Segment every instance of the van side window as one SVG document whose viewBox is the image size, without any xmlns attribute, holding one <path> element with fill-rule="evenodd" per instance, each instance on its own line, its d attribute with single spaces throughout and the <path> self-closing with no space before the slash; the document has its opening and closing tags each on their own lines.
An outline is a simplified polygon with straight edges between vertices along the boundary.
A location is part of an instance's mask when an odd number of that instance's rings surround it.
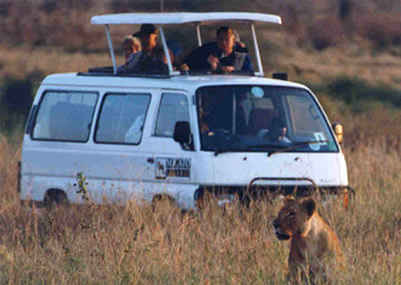
<svg viewBox="0 0 401 285">
<path fill-rule="evenodd" d="M 187 96 L 180 94 L 165 93 L 162 96 L 157 119 L 155 133 L 156 136 L 169 137 L 173 137 L 174 128 L 177 121 L 190 121 L 189 112 L 189 108 Z"/>
<path fill-rule="evenodd" d="M 66 141 L 77 142 L 86 142 L 89 137 L 90 128 L 94 111 L 98 96 L 97 93 L 91 92 L 69 91 L 48 91 L 43 95 L 33 130 L 32 139 L 43 140 Z"/>
<path fill-rule="evenodd" d="M 133 144 L 139 144 L 141 139 L 146 115 L 150 100 L 150 94 L 115 94 L 107 94 L 104 98 L 96 128 L 95 141 L 99 143 Z"/>
</svg>

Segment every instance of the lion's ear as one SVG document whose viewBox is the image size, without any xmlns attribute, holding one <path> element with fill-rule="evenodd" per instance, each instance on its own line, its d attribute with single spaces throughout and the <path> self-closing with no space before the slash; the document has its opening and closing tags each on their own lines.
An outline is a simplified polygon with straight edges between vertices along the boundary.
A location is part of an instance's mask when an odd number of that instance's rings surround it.
<svg viewBox="0 0 401 285">
<path fill-rule="evenodd" d="M 294 196 L 290 195 L 288 195 L 285 197 L 284 204 L 285 205 L 290 204 L 295 202 L 295 200 Z"/>
<path fill-rule="evenodd" d="M 314 199 L 312 198 L 307 198 L 303 200 L 301 204 L 302 207 L 309 217 L 310 217 L 315 213 L 316 209 L 316 203 Z"/>
</svg>

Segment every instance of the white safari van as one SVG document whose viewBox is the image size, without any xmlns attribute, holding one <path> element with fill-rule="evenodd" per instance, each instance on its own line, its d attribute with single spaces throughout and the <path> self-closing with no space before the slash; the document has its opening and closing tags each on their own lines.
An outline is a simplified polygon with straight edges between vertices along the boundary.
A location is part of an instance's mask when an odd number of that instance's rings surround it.
<svg viewBox="0 0 401 285">
<path fill-rule="evenodd" d="M 332 126 L 313 93 L 305 86 L 280 79 L 267 79 L 264 75 L 253 22 L 282 23 L 279 16 L 253 13 L 183 13 L 139 14 L 135 13 L 98 16 L 92 17 L 92 24 L 105 24 L 114 68 L 96 68 L 84 73 L 57 74 L 46 77 L 38 90 L 29 116 L 23 141 L 20 184 L 21 198 L 41 202 L 82 201 L 77 175 L 82 174 L 90 197 L 94 202 L 135 200 L 150 201 L 166 195 L 184 209 L 194 208 L 207 192 L 222 202 L 238 197 L 243 201 L 273 193 L 290 193 L 307 194 L 314 190 L 344 193 L 349 189 L 346 164 L 338 140 L 342 135 L 342 125 Z M 108 25 L 152 23 L 158 26 L 162 44 L 167 52 L 167 45 L 162 25 L 194 23 L 201 46 L 201 24 L 225 21 L 240 21 L 250 25 L 254 43 L 257 71 L 251 74 L 216 74 L 212 72 L 180 72 L 174 71 L 168 51 L 167 53 L 168 74 L 118 74 Z"/>
</svg>

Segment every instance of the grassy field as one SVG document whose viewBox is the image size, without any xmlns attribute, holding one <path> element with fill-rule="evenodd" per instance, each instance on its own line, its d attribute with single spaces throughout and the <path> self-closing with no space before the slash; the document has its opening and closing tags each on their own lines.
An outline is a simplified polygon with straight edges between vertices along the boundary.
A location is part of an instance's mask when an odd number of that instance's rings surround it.
<svg viewBox="0 0 401 285">
<path fill-rule="evenodd" d="M 279 242 L 274 234 L 272 222 L 283 202 L 254 202 L 248 211 L 214 209 L 184 214 L 168 205 L 161 205 L 155 212 L 150 205 L 138 205 L 135 201 L 125 206 L 74 205 L 49 210 L 21 205 L 17 191 L 18 163 L 21 150 L 21 131 L 26 110 L 18 110 L 11 99 L 23 91 L 21 100 L 29 103 L 39 83 L 45 75 L 52 73 L 86 71 L 89 67 L 110 65 L 110 57 L 105 51 L 106 43 L 102 28 L 89 25 L 91 15 L 135 10 L 146 2 L 150 11 L 158 11 L 154 1 L 127 0 L 15 1 L 4 0 L 0 4 L 0 120 L 0 284 L 273 284 L 286 284 L 289 242 Z M 336 14 L 340 1 L 296 2 L 291 0 L 271 1 L 253 0 L 249 5 L 249 11 L 277 13 L 283 16 L 284 24 L 280 29 L 258 30 L 265 72 L 288 72 L 291 80 L 307 83 L 317 94 L 331 121 L 343 121 L 345 128 L 345 141 L 343 148 L 347 162 L 350 184 L 358 193 L 352 209 L 344 210 L 339 199 L 320 204 L 320 212 L 338 234 L 347 262 L 346 270 L 337 277 L 336 284 L 401 284 L 401 90 L 401 30 L 399 15 L 401 5 L 399 1 L 353 0 L 353 12 L 347 18 Z M 191 11 L 218 11 L 244 9 L 238 0 L 226 1 L 182 1 L 166 1 L 166 11 L 184 2 L 191 2 Z M 128 27 L 113 38 L 116 47 L 124 35 L 133 31 L 135 27 Z M 117 61 L 122 64 L 122 56 L 118 53 Z"/>
<path fill-rule="evenodd" d="M 151 206 L 142 206 L 133 202 L 125 207 L 85 205 L 54 209 L 49 211 L 29 207 L 20 203 L 17 191 L 17 162 L 20 158 L 21 129 L 0 137 L 0 255 L 0 284 L 75 284 L 79 283 L 102 284 L 161 284 L 222 284 L 286 284 L 289 243 L 278 241 L 273 232 L 272 222 L 281 205 L 281 201 L 255 203 L 247 212 L 240 212 L 235 209 L 228 212 L 213 209 L 200 213 L 183 214 L 167 205 L 153 212 Z M 357 191 L 357 199 L 352 210 L 343 210 L 340 201 L 331 201 L 320 207 L 320 211 L 337 233 L 341 241 L 347 261 L 346 271 L 337 277 L 338 284 L 401 284 L 401 196 L 400 185 L 401 115 L 399 101 L 399 58 L 390 54 L 363 57 L 342 56 L 337 49 L 317 53 L 306 50 L 298 51 L 289 49 L 276 64 L 289 72 L 292 79 L 311 83 L 332 122 L 341 120 L 345 126 L 345 140 L 344 149 L 349 170 L 350 183 Z M 26 47 L 0 53 L 0 58 L 3 68 L 0 73 L 3 80 L 7 76 L 24 79 L 29 74 L 44 74 L 80 70 L 86 70 L 88 66 L 108 64 L 108 54 L 65 53 L 55 48 L 30 49 Z M 375 76 L 372 66 L 381 66 L 381 72 Z M 22 59 L 25 53 L 31 53 L 32 59 L 28 61 Z"/>
<path fill-rule="evenodd" d="M 202 213 L 181 214 L 178 210 L 165 205 L 154 212 L 150 206 L 142 206 L 133 202 L 125 207 L 85 205 L 54 209 L 49 211 L 29 207 L 20 203 L 17 191 L 17 162 L 20 158 L 20 129 L 4 136 L 0 133 L 0 253 L 0 284 L 130 284 L 134 283 L 145 284 L 286 284 L 289 243 L 278 241 L 273 232 L 272 222 L 281 205 L 281 201 L 270 203 L 258 202 L 245 212 L 210 209 Z M 343 121 L 346 133 L 344 149 L 349 170 L 350 183 L 357 191 L 357 199 L 352 210 L 343 210 L 340 201 L 331 201 L 320 207 L 320 211 L 337 233 L 341 241 L 347 261 L 346 271 L 337 277 L 337 284 L 401 284 L 401 196 L 400 185 L 401 115 L 399 103 L 400 59 L 388 53 L 375 56 L 343 56 L 335 49 L 317 53 L 306 50 L 299 51 L 290 49 L 271 65 L 289 71 L 292 79 L 312 83 L 332 122 Z M 41 74 L 81 70 L 86 70 L 88 66 L 107 65 L 109 59 L 107 54 L 66 53 L 54 48 L 21 48 L 0 53 L 1 77 L 26 78 L 26 74 Z M 23 54 L 32 54 L 32 60 L 23 61 Z M 381 66 L 377 75 L 372 66 Z M 273 71 L 266 62 L 266 72 Z"/>
<path fill-rule="evenodd" d="M 75 205 L 65 208 L 55 208 L 50 211 L 30 207 L 20 204 L 17 192 L 17 163 L 20 151 L 19 144 L 2 137 L 0 141 L 0 183 L 0 283 L 17 284 L 133 284 L 194 284 L 285 284 L 289 243 L 277 241 L 273 231 L 272 222 L 281 205 L 281 201 L 276 201 L 272 204 L 264 202 L 255 202 L 248 211 L 241 212 L 234 208 L 230 212 L 207 208 L 204 212 L 183 214 L 168 205 L 163 205 L 154 211 L 150 206 L 137 205 L 134 201 L 125 207 L 88 205 Z M 347 261 L 345 272 L 337 277 L 337 284 L 401 284 L 401 200 L 401 175 L 400 148 L 388 147 L 384 138 L 373 141 L 367 141 L 354 149 L 345 146 L 345 153 L 348 165 L 350 184 L 357 189 L 357 198 L 351 209 L 343 210 L 340 200 L 332 199 L 320 207 L 320 211 L 337 233 L 341 241 Z"/>
</svg>

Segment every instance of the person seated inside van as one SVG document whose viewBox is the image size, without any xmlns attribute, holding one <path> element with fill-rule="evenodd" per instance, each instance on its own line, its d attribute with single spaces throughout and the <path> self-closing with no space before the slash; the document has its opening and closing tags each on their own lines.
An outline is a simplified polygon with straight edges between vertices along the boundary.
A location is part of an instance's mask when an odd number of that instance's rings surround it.
<svg viewBox="0 0 401 285">
<path fill-rule="evenodd" d="M 122 49 L 124 54 L 125 62 L 122 66 L 121 64 L 117 69 L 117 73 L 125 71 L 123 70 L 133 69 L 133 68 L 137 63 L 142 54 L 141 50 L 142 46 L 140 40 L 136 37 L 134 37 L 130 35 L 130 36 L 125 37 L 122 44 Z"/>
<path fill-rule="evenodd" d="M 291 140 L 286 136 L 288 131 L 287 127 L 282 119 L 278 117 L 275 118 L 274 117 L 270 123 L 269 131 L 267 135 L 268 139 L 273 142 L 277 142 L 281 143 L 290 144 Z"/>
<path fill-rule="evenodd" d="M 207 70 L 218 71 L 228 73 L 235 71 L 254 72 L 251 60 L 247 54 L 243 52 L 238 52 L 236 49 L 236 38 L 233 30 L 229 27 L 223 26 L 216 31 L 216 42 L 203 45 L 203 46 L 196 49 L 186 58 L 180 68 L 182 70 Z"/>
</svg>

